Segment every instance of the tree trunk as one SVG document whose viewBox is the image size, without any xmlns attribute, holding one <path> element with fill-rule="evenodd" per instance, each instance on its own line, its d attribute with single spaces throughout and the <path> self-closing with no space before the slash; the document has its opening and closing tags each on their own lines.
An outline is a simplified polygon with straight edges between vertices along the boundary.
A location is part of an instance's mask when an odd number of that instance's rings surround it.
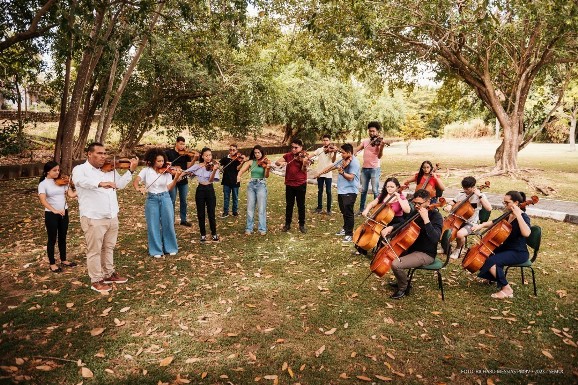
<svg viewBox="0 0 578 385">
<path fill-rule="evenodd" d="M 141 40 L 140 44 L 127 69 L 115 94 L 108 111 L 104 122 L 103 131 L 105 135 L 108 131 L 117 106 L 120 99 L 137 64 L 141 57 L 142 53 L 148 42 L 148 34 L 145 34 Z M 157 22 L 159 16 L 164 6 L 164 2 L 161 2 L 156 10 L 149 26 L 149 32 L 152 32 Z"/>
<path fill-rule="evenodd" d="M 96 16 L 90 36 L 89 42 L 83 52 L 82 58 L 77 70 L 77 76 L 70 100 L 69 107 L 66 113 L 62 126 L 57 129 L 62 132 L 60 153 L 56 155 L 57 161 L 59 160 L 60 166 L 64 173 L 70 175 L 72 164 L 73 140 L 83 95 L 90 75 L 89 70 L 94 53 L 95 43 L 103 23 L 105 9 L 97 9 Z"/>
<path fill-rule="evenodd" d="M 106 91 L 102 105 L 96 132 L 95 137 L 95 142 L 104 143 L 107 133 L 104 129 L 104 123 L 106 118 L 111 95 L 117 68 L 118 65 L 119 53 L 118 47 L 115 51 L 115 54 L 113 62 L 111 67 Z"/>
<path fill-rule="evenodd" d="M 22 135 L 23 129 L 23 125 L 22 110 L 22 102 L 20 92 L 19 81 L 19 77 L 17 73 L 15 76 L 15 82 L 14 80 L 16 94 L 17 106 L 17 110 L 18 132 L 18 136 Z"/>
<path fill-rule="evenodd" d="M 521 130 L 519 128 L 520 123 L 516 118 L 512 118 L 509 125 L 502 125 L 503 129 L 503 138 L 502 142 L 496 151 L 494 158 L 496 163 L 495 168 L 496 171 L 504 171 L 508 172 L 517 170 L 518 143 L 520 142 L 520 134 Z"/>
</svg>

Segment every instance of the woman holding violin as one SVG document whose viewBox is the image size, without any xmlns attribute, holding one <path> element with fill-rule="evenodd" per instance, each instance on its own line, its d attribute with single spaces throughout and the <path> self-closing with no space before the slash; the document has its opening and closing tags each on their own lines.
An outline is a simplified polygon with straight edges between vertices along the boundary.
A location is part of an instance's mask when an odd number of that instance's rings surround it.
<svg viewBox="0 0 578 385">
<path fill-rule="evenodd" d="M 360 163 L 353 154 L 353 145 L 346 143 L 341 146 L 341 153 L 342 159 L 338 161 L 326 168 L 320 171 L 315 177 L 322 175 L 335 169 L 338 169 L 338 176 L 337 187 L 339 208 L 343 216 L 343 243 L 351 242 L 353 233 L 354 221 L 354 208 L 358 192 L 360 168 Z M 341 232 L 337 234 L 341 235 Z"/>
<path fill-rule="evenodd" d="M 201 237 L 199 241 L 204 242 L 207 240 L 206 235 L 206 226 L 205 219 L 208 215 L 209 224 L 213 241 L 219 241 L 219 237 L 217 233 L 216 220 L 216 196 L 213 183 L 220 181 L 219 170 L 219 163 L 213 160 L 212 152 L 210 148 L 206 147 L 201 150 L 201 156 L 202 162 L 194 165 L 187 169 L 186 173 L 197 177 L 199 183 L 195 193 L 195 199 L 197 210 L 197 215 Z"/>
<path fill-rule="evenodd" d="M 303 142 L 299 139 L 293 139 L 291 143 L 291 151 L 275 162 L 276 166 L 282 167 L 286 165 L 285 179 L 286 191 L 285 189 L 286 205 L 285 224 L 281 231 L 286 232 L 291 228 L 293 210 L 295 202 L 297 203 L 299 228 L 302 233 L 306 233 L 305 222 L 305 202 L 307 182 L 307 168 L 309 164 L 308 154 L 303 149 Z"/>
<path fill-rule="evenodd" d="M 198 160 L 199 156 L 198 152 L 194 151 L 187 151 L 185 147 L 185 138 L 181 136 L 177 136 L 174 148 L 167 150 L 166 155 L 172 167 L 179 167 L 184 170 L 190 167 Z M 191 223 L 187 219 L 187 200 L 189 188 L 187 178 L 182 178 L 176 185 L 174 189 L 169 190 L 169 192 L 173 206 L 176 208 L 176 200 L 177 192 L 179 195 L 179 204 L 180 224 L 184 226 L 190 227 Z"/>
<path fill-rule="evenodd" d="M 252 234 L 254 227 L 254 216 L 256 205 L 258 209 L 258 230 L 260 235 L 266 235 L 267 231 L 266 218 L 266 214 L 267 198 L 268 194 L 266 180 L 269 176 L 270 172 L 271 162 L 265 155 L 264 149 L 259 145 L 255 145 L 252 150 L 248 162 L 243 163 L 236 178 L 239 183 L 244 173 L 249 172 L 251 178 L 247 186 L 247 215 L 245 232 L 246 236 Z"/>
<path fill-rule="evenodd" d="M 414 181 L 416 184 L 416 189 L 426 189 L 430 194 L 432 203 L 437 202 L 437 198 L 442 194 L 445 189 L 443 182 L 436 173 L 438 166 L 434 169 L 433 165 L 428 159 L 421 164 L 419 172 L 404 181 L 404 185 L 408 185 Z"/>
<path fill-rule="evenodd" d="M 182 172 L 180 168 L 168 168 L 167 163 L 167 156 L 163 150 L 159 148 L 150 148 L 143 157 L 147 167 L 143 168 L 138 175 L 133 181 L 133 185 L 136 190 L 147 194 L 145 205 L 145 215 L 147 226 L 148 249 L 150 257 L 160 258 L 165 254 L 176 255 L 178 251 L 178 247 L 174 225 L 174 209 L 169 193 L 183 177 Z M 141 181 L 145 187 L 139 187 Z"/>
<path fill-rule="evenodd" d="M 455 259 L 459 257 L 461 250 L 465 243 L 465 238 L 473 232 L 472 227 L 479 222 L 479 214 L 482 208 L 488 211 L 492 211 L 492 206 L 485 194 L 479 190 L 485 186 L 478 188 L 476 186 L 476 180 L 474 177 L 468 176 L 461 181 L 463 191 L 457 194 L 457 196 L 445 207 L 446 211 L 450 211 L 450 215 L 445 219 L 448 220 L 454 213 L 454 208 L 461 204 L 469 203 L 473 209 L 473 215 L 464 222 L 456 234 L 456 249 L 451 253 L 450 258 Z M 485 183 L 489 186 L 489 181 Z"/>
<path fill-rule="evenodd" d="M 488 257 L 480 270 L 478 277 L 497 282 L 499 291 L 490 296 L 497 299 L 513 298 L 513 290 L 506 278 L 503 268 L 505 265 L 520 264 L 528 260 L 529 254 L 526 243 L 526 238 L 531 234 L 530 221 L 528 215 L 524 212 L 525 208 L 521 208 L 520 204 L 526 202 L 526 197 L 523 192 L 513 191 L 508 191 L 503 198 L 504 211 L 510 213 L 506 219 L 511 223 L 511 231 L 503 243 L 494 250 L 493 254 Z M 499 219 L 472 226 L 473 231 L 491 227 L 503 219 Z"/>
<path fill-rule="evenodd" d="M 431 198 L 429 192 L 424 189 L 419 189 L 415 191 L 412 202 L 415 207 L 415 212 L 420 215 L 413 221 L 419 228 L 419 234 L 411 246 L 407 249 L 405 253 L 392 261 L 391 266 L 392 271 L 396 278 L 396 282 L 389 285 L 397 288 L 396 292 L 390 297 L 394 299 L 399 299 L 405 296 L 408 291 L 408 276 L 405 270 L 422 266 L 428 265 L 434 262 L 437 251 L 437 245 L 441 236 L 443 218 L 437 209 L 429 209 Z M 406 226 L 406 223 L 397 223 L 399 224 L 389 226 L 382 230 L 382 235 L 384 238 L 394 230 L 401 226 Z M 389 247 L 387 244 L 382 247 Z"/>
<path fill-rule="evenodd" d="M 38 188 L 38 194 L 40 202 L 44 208 L 45 225 L 47 233 L 47 253 L 50 265 L 50 271 L 57 273 L 62 272 L 62 268 L 56 264 L 55 257 L 55 247 L 57 240 L 60 257 L 61 266 L 69 267 L 73 267 L 77 265 L 75 262 L 67 261 L 66 250 L 66 239 L 69 222 L 68 207 L 66 200 L 66 196 L 73 198 L 77 196 L 76 192 L 70 186 L 70 177 L 60 176 L 60 168 L 58 163 L 54 161 L 49 161 L 44 166 L 43 171 Z"/>
</svg>

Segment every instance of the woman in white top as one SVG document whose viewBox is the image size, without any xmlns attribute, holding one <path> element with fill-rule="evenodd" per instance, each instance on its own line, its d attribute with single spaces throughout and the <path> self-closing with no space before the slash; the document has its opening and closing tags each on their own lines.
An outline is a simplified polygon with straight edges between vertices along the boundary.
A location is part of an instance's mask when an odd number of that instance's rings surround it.
<svg viewBox="0 0 578 385">
<path fill-rule="evenodd" d="M 147 225 L 147 229 L 149 252 L 150 256 L 156 258 L 160 258 L 165 254 L 174 255 L 178 252 L 178 248 L 174 224 L 174 207 L 169 192 L 182 178 L 181 170 L 168 167 L 166 154 L 161 148 L 151 148 L 145 153 L 144 160 L 147 166 L 143 168 L 137 177 L 133 180 L 133 185 L 136 190 L 147 194 L 145 206 L 145 214 Z M 144 187 L 139 187 L 140 182 L 144 183 Z M 174 180 L 171 174 L 174 174 Z"/>
<path fill-rule="evenodd" d="M 49 259 L 51 271 L 57 273 L 62 271 L 62 268 L 56 265 L 55 256 L 55 246 L 57 239 L 60 256 L 61 266 L 72 267 L 78 265 L 74 262 L 66 260 L 66 239 L 69 221 L 68 210 L 66 199 L 66 194 L 70 197 L 76 197 L 76 192 L 69 188 L 67 181 L 61 185 L 54 182 L 59 178 L 60 174 L 59 164 L 54 161 L 49 161 L 44 165 L 43 172 L 38 188 L 39 200 L 44 207 L 45 217 L 45 224 L 47 232 L 47 254 Z"/>
</svg>

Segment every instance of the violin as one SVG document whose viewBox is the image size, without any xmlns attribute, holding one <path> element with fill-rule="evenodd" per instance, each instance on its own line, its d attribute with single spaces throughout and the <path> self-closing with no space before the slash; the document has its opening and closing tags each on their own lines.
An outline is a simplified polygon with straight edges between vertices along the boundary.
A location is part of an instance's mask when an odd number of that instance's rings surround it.
<svg viewBox="0 0 578 385">
<path fill-rule="evenodd" d="M 450 238 L 450 242 L 456 238 L 458 230 L 462 227 L 463 223 L 469 220 L 474 214 L 475 210 L 469 201 L 472 196 L 473 196 L 474 192 L 472 192 L 462 201 L 454 205 L 448 216 L 444 220 L 442 230 L 442 236 L 447 229 L 451 229 L 452 233 Z M 484 184 L 477 187 L 480 191 L 490 187 L 490 182 L 486 181 Z"/>
<path fill-rule="evenodd" d="M 271 162 L 270 161 L 267 157 L 262 157 L 261 159 L 257 160 L 257 165 L 264 168 L 270 167 Z"/>
<path fill-rule="evenodd" d="M 334 144 L 331 144 L 323 146 L 323 150 L 325 154 L 332 153 L 334 153 L 338 151 L 338 149 Z"/>
<path fill-rule="evenodd" d="M 193 150 L 193 151 L 182 150 L 177 153 L 181 156 L 188 156 L 192 159 L 193 163 L 198 159 L 199 159 L 200 155 L 199 152 Z"/>
<path fill-rule="evenodd" d="M 127 158 L 119 158 L 121 159 L 116 159 L 116 161 L 113 165 L 113 160 L 108 159 L 106 160 L 104 165 L 101 167 L 101 171 L 105 172 L 109 172 L 114 170 L 117 169 L 129 169 L 131 165 L 131 160 Z"/>
<path fill-rule="evenodd" d="M 395 231 L 390 234 L 391 241 L 387 242 L 385 246 L 378 251 L 372 261 L 370 268 L 372 272 L 381 277 L 390 271 L 392 261 L 398 258 L 407 251 L 419 236 L 420 232 L 420 228 L 414 221 L 421 215 L 417 212 Z M 438 202 L 430 205 L 428 211 L 444 205 L 445 205 L 446 201 L 443 197 L 440 197 Z"/>
<path fill-rule="evenodd" d="M 229 158 L 233 161 L 237 160 L 241 163 L 245 162 L 246 160 L 246 156 L 239 152 L 237 152 Z"/>
<path fill-rule="evenodd" d="M 383 139 L 384 138 L 380 136 L 376 136 L 371 138 L 370 145 L 374 147 L 379 146 L 382 144 Z"/>
<path fill-rule="evenodd" d="M 182 172 L 182 168 L 179 166 L 173 166 L 169 164 L 168 164 L 155 171 L 161 174 L 166 173 L 168 173 L 174 176 Z"/>
<path fill-rule="evenodd" d="M 436 188 L 430 185 L 429 182 L 433 176 L 435 172 L 437 172 L 441 167 L 439 163 L 436 163 L 435 167 L 433 168 L 427 177 L 421 185 L 420 189 L 424 189 L 429 192 L 431 198 L 435 198 L 436 196 Z M 420 181 L 416 181 L 416 187 L 419 182 Z"/>
<path fill-rule="evenodd" d="M 217 165 L 217 162 L 215 161 L 210 161 L 205 164 L 205 167 L 207 171 L 213 171 Z"/>
<path fill-rule="evenodd" d="M 353 235 L 353 240 L 355 245 L 367 251 L 372 249 L 377 245 L 381 235 L 381 231 L 391 222 L 395 215 L 394 211 L 389 203 L 396 195 L 393 194 L 375 208 L 372 211 L 364 223 L 359 226 L 355 231 Z M 407 185 L 403 185 L 398 188 L 397 192 L 400 193 L 409 187 Z"/>
<path fill-rule="evenodd" d="M 507 239 L 511 232 L 512 228 L 511 222 L 515 218 L 509 219 L 508 218 L 513 211 L 509 210 L 496 219 L 494 224 L 484 232 L 480 242 L 470 248 L 467 252 L 462 263 L 462 267 L 472 273 L 479 271 L 489 256 L 493 254 L 495 249 L 498 247 Z M 538 203 L 539 199 L 537 196 L 533 196 L 528 200 L 519 204 L 519 207 L 522 209 L 528 205 Z"/>
<path fill-rule="evenodd" d="M 58 178 L 54 179 L 54 183 L 58 186 L 66 186 L 68 185 L 74 192 L 75 188 L 74 184 L 72 181 L 71 177 L 67 175 L 60 175 Z"/>
</svg>

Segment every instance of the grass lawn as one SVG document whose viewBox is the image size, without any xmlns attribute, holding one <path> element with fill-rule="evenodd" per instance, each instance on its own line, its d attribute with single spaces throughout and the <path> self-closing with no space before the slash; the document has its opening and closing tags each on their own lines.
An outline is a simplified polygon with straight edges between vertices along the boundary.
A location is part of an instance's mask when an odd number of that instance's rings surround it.
<svg viewBox="0 0 578 385">
<path fill-rule="evenodd" d="M 128 284 L 117 285 L 108 297 L 90 291 L 76 201 L 70 203 L 69 256 L 81 264 L 58 275 L 48 272 L 42 209 L 36 196 L 37 179 L 1 182 L 0 191 L 6 202 L 0 228 L 2 263 L 0 309 L 0 383 L 83 384 L 348 384 L 392 382 L 398 384 L 462 384 L 577 383 L 577 355 L 578 235 L 577 226 L 533 217 L 533 223 L 543 227 L 542 248 L 535 267 L 539 296 L 534 297 L 529 272 L 523 285 L 518 270 L 509 273 L 516 297 L 502 302 L 489 297 L 496 288 L 479 283 L 455 261 L 443 271 L 446 300 L 442 302 L 435 275 L 417 272 L 411 295 L 399 301 L 391 300 L 387 280 L 373 276 L 360 285 L 369 272 L 369 261 L 333 235 L 342 225 L 341 214 L 331 216 L 312 214 L 316 204 L 316 186 L 307 186 L 307 234 L 281 232 L 285 207 L 283 179 L 273 174 L 269 180 L 268 235 L 244 236 L 245 182 L 241 188 L 240 216 L 217 221 L 222 242 L 199 244 L 193 196 L 195 181 L 189 195 L 189 215 L 195 227 L 177 226 L 179 255 L 156 260 L 147 256 L 144 198 L 131 189 L 119 191 L 121 227 L 115 261 L 119 272 L 130 277 Z M 386 149 L 381 180 L 392 172 L 410 174 L 426 158 L 448 167 L 448 185 L 461 181 L 460 163 L 470 168 L 492 166 L 492 155 L 443 155 L 435 159 L 417 143 L 411 145 L 409 157 L 401 146 Z M 535 178 L 548 179 L 558 191 L 570 191 L 564 184 L 576 186 L 577 155 L 571 153 L 568 165 L 562 165 L 543 148 L 532 157 L 520 154 L 520 162 Z M 527 190 L 523 183 L 504 177 L 492 177 L 491 193 L 515 189 Z M 578 201 L 578 195 L 563 194 L 563 198 Z M 218 185 L 218 213 L 223 191 Z"/>
</svg>

